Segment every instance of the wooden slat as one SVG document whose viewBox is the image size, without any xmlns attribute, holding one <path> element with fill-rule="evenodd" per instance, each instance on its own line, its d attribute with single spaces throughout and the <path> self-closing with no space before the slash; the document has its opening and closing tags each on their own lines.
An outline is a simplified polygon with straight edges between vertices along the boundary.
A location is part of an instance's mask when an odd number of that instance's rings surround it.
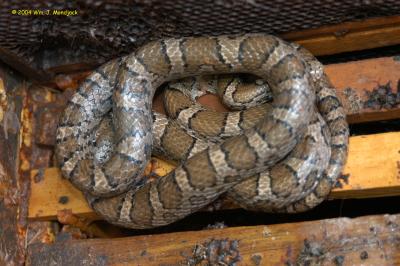
<svg viewBox="0 0 400 266">
<path fill-rule="evenodd" d="M 393 16 L 391 17 L 375 18 L 357 22 L 349 22 L 336 25 L 323 27 L 316 29 L 294 32 L 283 34 L 280 36 L 287 40 L 297 42 L 307 48 L 315 55 L 329 55 L 338 53 L 368 49 L 398 44 L 400 43 L 400 16 Z"/>
<path fill-rule="evenodd" d="M 342 174 L 349 174 L 349 183 L 342 182 L 343 188 L 337 188 L 332 191 L 331 198 L 361 198 L 385 196 L 400 195 L 400 169 L 399 165 L 400 159 L 400 132 L 387 133 L 361 136 L 350 137 L 349 155 L 344 169 Z"/>
<path fill-rule="evenodd" d="M 343 171 L 344 174 L 349 174 L 348 184 L 344 183 L 342 188 L 337 188 L 332 191 L 330 198 L 334 199 L 343 198 L 360 198 L 384 196 L 400 195 L 400 169 L 398 163 L 400 160 L 400 132 L 351 137 L 350 140 L 349 157 L 346 165 Z M 46 168 L 39 179 L 37 170 L 32 171 L 32 179 L 29 209 L 29 218 L 34 220 L 39 219 L 55 219 L 58 211 L 64 209 L 71 209 L 74 214 L 80 215 L 92 218 L 96 217 L 88 206 L 81 193 L 67 181 L 62 179 L 58 168 Z M 161 176 L 166 174 L 173 169 L 173 166 L 165 162 L 159 160 L 157 164 L 154 168 L 154 173 Z M 42 180 L 35 183 L 35 179 Z M 225 204 L 230 207 L 230 202 Z"/>
<path fill-rule="evenodd" d="M 199 262 L 196 265 L 217 265 L 218 257 L 233 262 L 239 260 L 237 265 L 400 265 L 400 215 L 382 215 L 380 216 L 369 216 L 352 219 L 346 218 L 341 218 L 308 222 L 246 227 L 238 227 L 219 229 L 120 238 L 106 239 L 77 240 L 58 242 L 51 245 L 38 243 L 28 246 L 26 265 L 30 266 L 55 264 L 62 265 L 195 265 L 193 262 Z M 225 253 L 217 250 L 224 241 L 232 245 L 222 249 Z M 313 263 L 307 263 L 306 258 L 313 259 Z"/>
<path fill-rule="evenodd" d="M 400 146 L 398 142 L 400 132 L 356 137 L 352 137 L 350 141 L 350 154 L 344 174 L 351 174 L 349 184 L 344 184 L 343 189 L 335 190 L 332 194 L 333 198 L 382 196 L 398 194 L 399 188 L 398 170 L 396 170 L 396 163 L 399 159 L 396 147 Z M 367 99 L 366 91 L 370 92 L 380 84 L 391 83 L 394 91 L 398 81 L 400 70 L 400 63 L 391 57 L 387 57 L 339 64 L 326 65 L 326 71 L 336 88 L 339 96 L 344 104 L 348 115 L 348 122 L 353 123 L 377 120 L 400 118 L 400 108 L 374 110 L 366 108 L 362 105 Z M 38 182 L 32 181 L 29 214 L 30 219 L 54 219 L 59 209 L 71 209 L 76 214 L 93 218 L 93 213 L 83 199 L 80 192 L 73 188 L 71 184 L 61 179 L 58 170 L 54 168 L 44 169 L 42 181 Z M 166 162 L 158 161 L 154 172 L 159 175 L 163 175 L 174 168 Z M 221 104 L 211 96 L 200 99 L 202 103 L 223 111 Z M 349 97 L 345 94 L 346 88 L 352 88 L 352 92 L 358 97 Z M 157 98 L 154 105 L 159 112 L 162 108 L 160 98 Z M 36 172 L 32 171 L 32 176 L 36 176 Z M 41 180 L 40 176 L 33 179 Z M 358 102 L 352 98 L 359 98 Z"/>
<path fill-rule="evenodd" d="M 398 85 L 400 78 L 400 61 L 394 57 L 377 58 L 329 65 L 325 65 L 325 71 L 334 85 L 347 113 L 347 119 L 349 123 L 358 123 L 372 121 L 395 119 L 400 118 L 400 108 L 384 109 L 375 109 L 368 108 L 364 105 L 368 98 L 367 92 L 370 93 L 380 85 L 384 85 L 390 83 L 393 92 L 396 93 L 398 89 Z M 350 87 L 352 95 L 347 95 Z"/>
<path fill-rule="evenodd" d="M 24 248 L 26 227 L 19 217 L 25 217 L 27 206 L 27 185 L 29 180 L 21 178 L 21 173 L 18 169 L 18 161 L 20 150 L 20 145 L 21 131 L 11 125 L 9 120 L 7 123 L 4 119 L 20 119 L 22 106 L 25 100 L 26 87 L 24 86 L 25 82 L 20 75 L 16 74 L 9 68 L 0 62 L 0 160 L 0 265 L 22 265 L 25 253 Z"/>
<path fill-rule="evenodd" d="M 23 59 L 24 58 L 18 57 L 18 56 L 8 49 L 0 46 L 0 60 L 1 60 L 21 73 L 27 77 L 34 80 L 42 81 L 42 82 L 50 79 L 52 75 L 48 73 L 41 70 L 36 69 L 29 65 L 30 64 Z"/>
</svg>

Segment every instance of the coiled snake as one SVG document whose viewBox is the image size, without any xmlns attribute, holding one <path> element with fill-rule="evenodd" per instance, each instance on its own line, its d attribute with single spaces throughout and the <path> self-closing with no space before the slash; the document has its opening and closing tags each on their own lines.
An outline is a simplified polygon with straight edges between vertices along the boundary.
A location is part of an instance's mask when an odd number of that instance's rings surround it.
<svg viewBox="0 0 400 266">
<path fill-rule="evenodd" d="M 300 212 L 313 207 L 324 199 L 339 175 L 346 159 L 349 133 L 343 109 L 319 62 L 302 47 L 288 43 L 276 37 L 262 34 L 251 35 L 170 39 L 150 42 L 129 55 L 106 63 L 91 74 L 68 103 L 57 131 L 56 155 L 61 167 L 63 175 L 86 194 L 91 206 L 109 222 L 131 228 L 149 228 L 168 224 L 184 217 L 208 204 L 225 192 L 242 206 L 248 209 L 281 212 Z M 190 76 L 226 73 L 248 73 L 260 77 L 268 83 L 273 97 L 272 105 L 216 116 L 198 108 L 189 112 L 188 100 L 174 100 L 167 103 L 175 116 L 187 121 L 193 132 L 186 132 L 181 126 L 152 111 L 152 101 L 156 88 L 166 82 Z M 173 172 L 152 182 L 146 182 L 141 175 L 152 152 L 152 130 L 154 131 L 156 150 L 184 160 Z M 224 125 L 221 130 L 208 128 L 211 124 Z M 210 142 L 204 138 L 206 134 L 215 136 Z M 194 131 L 200 131 L 198 139 L 192 137 Z M 261 116 L 256 120 L 251 118 L 261 111 Z M 175 156 L 174 151 L 182 154 Z M 186 99 L 180 96 L 176 99 Z"/>
</svg>

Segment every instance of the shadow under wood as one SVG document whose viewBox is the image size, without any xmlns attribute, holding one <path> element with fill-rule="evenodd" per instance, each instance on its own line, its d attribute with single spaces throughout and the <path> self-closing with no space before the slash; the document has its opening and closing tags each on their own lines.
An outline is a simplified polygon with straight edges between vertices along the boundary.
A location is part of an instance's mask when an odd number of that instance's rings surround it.
<svg viewBox="0 0 400 266">
<path fill-rule="evenodd" d="M 294 214 L 278 214 L 246 211 L 242 209 L 225 210 L 212 212 L 203 212 L 195 213 L 173 224 L 159 228 L 143 230 L 133 230 L 121 228 L 111 225 L 104 221 L 98 221 L 94 222 L 96 225 L 109 231 L 117 231 L 113 229 L 118 228 L 118 236 L 130 236 L 141 235 L 158 234 L 174 232 L 191 231 L 228 227 L 264 225 L 298 222 L 344 217 L 352 218 L 366 215 L 385 214 L 394 214 L 400 212 L 400 206 L 398 203 L 400 200 L 400 196 L 396 197 L 392 197 L 365 199 L 332 200 L 324 202 L 312 210 L 307 212 Z"/>
</svg>

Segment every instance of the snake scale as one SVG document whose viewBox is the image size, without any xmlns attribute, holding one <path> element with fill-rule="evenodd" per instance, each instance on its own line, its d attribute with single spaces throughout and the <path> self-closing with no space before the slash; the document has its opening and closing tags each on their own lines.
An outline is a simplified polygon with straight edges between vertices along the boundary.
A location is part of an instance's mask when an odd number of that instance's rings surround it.
<svg viewBox="0 0 400 266">
<path fill-rule="evenodd" d="M 64 177 L 85 193 L 90 205 L 109 222 L 131 228 L 149 228 L 169 224 L 190 214 L 210 203 L 224 193 L 248 209 L 281 212 L 299 212 L 312 208 L 324 199 L 335 182 L 346 160 L 349 132 L 342 106 L 320 63 L 302 47 L 265 34 L 248 34 L 237 36 L 174 38 L 150 42 L 129 55 L 109 62 L 94 71 L 83 83 L 68 103 L 58 127 L 56 153 Z M 189 127 L 201 130 L 200 138 L 194 137 L 176 123 L 152 111 L 152 100 L 156 89 L 166 82 L 197 75 L 220 74 L 228 73 L 249 73 L 266 81 L 271 91 L 273 102 L 249 111 L 237 111 L 236 115 L 222 114 L 222 119 L 201 109 L 193 112 L 189 110 L 188 100 L 180 96 L 169 102 L 171 113 L 189 122 Z M 172 172 L 151 182 L 146 182 L 142 175 L 152 151 L 153 133 L 155 149 L 179 159 L 183 162 Z M 208 118 L 225 130 L 208 129 L 209 121 L 203 122 Z M 218 137 L 212 141 L 202 138 L 207 133 Z M 257 120 L 251 118 L 261 111 L 261 116 Z"/>
</svg>

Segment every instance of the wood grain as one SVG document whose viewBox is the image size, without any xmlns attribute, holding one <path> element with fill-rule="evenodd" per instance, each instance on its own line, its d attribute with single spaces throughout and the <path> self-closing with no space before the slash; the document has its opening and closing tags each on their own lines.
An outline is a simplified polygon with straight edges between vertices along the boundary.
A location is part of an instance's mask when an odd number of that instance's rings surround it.
<svg viewBox="0 0 400 266">
<path fill-rule="evenodd" d="M 22 265 L 24 260 L 25 253 L 24 244 L 25 243 L 26 223 L 21 221 L 20 216 L 25 217 L 27 206 L 27 199 L 26 195 L 29 179 L 25 179 L 21 178 L 21 173 L 18 168 L 19 166 L 18 161 L 20 150 L 20 145 L 21 131 L 11 126 L 8 120 L 8 127 L 4 120 L 11 117 L 19 120 L 21 116 L 21 110 L 25 99 L 26 89 L 23 78 L 19 75 L 14 73 L 0 61 L 0 265 Z"/>
<path fill-rule="evenodd" d="M 202 265 L 217 265 L 218 258 L 233 261 L 239 259 L 238 265 L 298 265 L 354 265 L 398 265 L 400 261 L 400 215 L 363 216 L 356 219 L 342 218 L 305 222 L 262 226 L 241 227 L 140 236 L 120 238 L 62 241 L 49 245 L 39 243 L 28 246 L 27 266 L 56 264 L 61 265 L 192 265 L 187 261 L 195 261 Z M 221 252 L 217 243 L 225 243 L 234 244 Z M 306 258 L 312 259 L 314 263 L 306 264 Z M 202 250 L 209 251 L 202 255 Z"/>
<path fill-rule="evenodd" d="M 383 57 L 336 64 L 326 65 L 325 70 L 336 89 L 339 96 L 346 110 L 348 122 L 353 124 L 363 122 L 396 119 L 400 118 L 400 106 L 388 109 L 382 108 L 375 108 L 377 109 L 368 108 L 365 104 L 371 96 L 367 94 L 376 91 L 379 86 L 389 84 L 393 93 L 400 92 L 398 87 L 400 79 L 400 61 L 395 57 Z"/>
<path fill-rule="evenodd" d="M 328 26 L 309 30 L 292 32 L 290 33 L 282 34 L 281 37 L 290 41 L 298 42 L 300 44 L 304 46 L 315 55 L 329 55 L 338 53 L 368 49 L 398 44 L 400 43 L 400 16 L 392 16 L 390 17 L 374 18 L 356 22 L 348 22 L 336 25 Z"/>
<path fill-rule="evenodd" d="M 400 132 L 388 133 L 350 137 L 349 155 L 347 163 L 343 171 L 343 174 L 349 175 L 348 184 L 341 182 L 343 187 L 334 189 L 329 197 L 333 199 L 344 198 L 361 198 L 400 195 L 400 170 L 399 166 L 400 158 Z M 74 188 L 69 181 L 62 179 L 58 168 L 49 168 L 42 170 L 42 176 L 38 178 L 38 170 L 33 170 L 32 175 L 31 192 L 29 204 L 29 219 L 35 220 L 40 219 L 55 219 L 58 211 L 64 209 L 71 209 L 73 213 L 82 216 L 88 217 L 93 219 L 97 218 L 87 204 L 81 192 Z M 154 158 L 152 175 L 163 176 L 172 170 L 175 166 Z M 226 206 L 232 208 L 231 203 L 227 202 Z M 41 180 L 36 183 L 35 180 Z"/>
</svg>

